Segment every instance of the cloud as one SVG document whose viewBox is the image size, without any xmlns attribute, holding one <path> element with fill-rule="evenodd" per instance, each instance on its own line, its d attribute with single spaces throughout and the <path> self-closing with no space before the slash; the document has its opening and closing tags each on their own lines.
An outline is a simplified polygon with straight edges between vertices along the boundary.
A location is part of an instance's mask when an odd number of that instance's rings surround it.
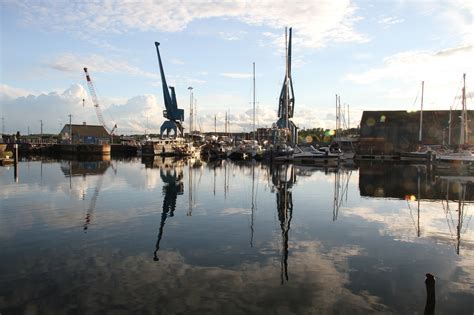
<svg viewBox="0 0 474 315">
<path fill-rule="evenodd" d="M 14 99 L 19 97 L 26 96 L 30 94 L 31 93 L 24 89 L 11 87 L 7 85 L 1 83 L 0 88 L 0 100 L 5 101 L 5 100 Z"/>
<path fill-rule="evenodd" d="M 406 99 L 407 95 L 406 90 L 414 91 L 409 96 L 407 101 L 408 103 L 415 98 L 417 89 L 421 82 L 425 80 L 425 97 L 427 97 L 426 104 L 436 106 L 443 106 L 443 108 L 448 109 L 454 98 L 460 94 L 459 83 L 463 73 L 472 73 L 474 69 L 472 62 L 474 55 L 473 45 L 466 45 L 438 51 L 409 51 L 401 52 L 385 58 L 382 65 L 364 71 L 359 73 L 349 73 L 344 76 L 344 80 L 367 86 L 373 86 L 378 83 L 388 84 L 393 83 L 396 87 L 388 88 L 385 94 L 395 94 L 388 91 L 393 90 L 397 90 L 401 92 L 398 96 Z"/>
<path fill-rule="evenodd" d="M 79 84 L 75 84 L 62 92 L 54 92 L 15 97 L 11 97 L 11 91 L 18 90 L 8 86 L 2 87 L 0 99 L 2 99 L 3 115 L 6 119 L 6 132 L 12 133 L 18 130 L 25 134 L 29 125 L 32 133 L 39 133 L 39 119 L 43 120 L 45 133 L 58 133 L 60 128 L 59 124 L 69 121 L 68 115 L 71 114 L 73 123 L 81 123 L 85 121 L 89 124 L 99 124 L 94 110 L 89 101 L 90 97 L 84 87 Z M 118 134 L 127 133 L 144 133 L 146 128 L 150 132 L 157 132 L 163 120 L 162 115 L 162 104 L 158 102 L 154 95 L 139 95 L 119 103 L 115 103 L 111 100 L 104 98 L 99 99 L 103 115 L 109 127 L 118 124 Z M 82 99 L 87 99 L 84 107 Z M 19 129 L 13 130 L 11 126 Z M 23 113 L 28 113 L 27 117 Z"/>
<path fill-rule="evenodd" d="M 99 55 L 95 54 L 85 55 L 87 56 L 71 53 L 66 53 L 56 56 L 50 60 L 45 62 L 46 65 L 51 68 L 62 72 L 73 73 L 77 73 L 82 72 L 84 67 L 88 67 L 91 73 L 97 72 L 108 73 L 125 73 L 137 76 L 142 76 L 155 79 L 159 78 L 158 73 L 153 73 L 145 71 L 137 67 L 130 65 L 127 61 Z"/>
<path fill-rule="evenodd" d="M 237 73 L 233 72 L 227 73 L 227 72 L 225 73 L 221 73 L 220 75 L 225 77 L 232 78 L 241 79 L 245 79 L 252 78 L 253 75 L 250 73 Z"/>
<path fill-rule="evenodd" d="M 265 26 L 275 29 L 280 29 L 288 25 L 293 26 L 301 39 L 300 43 L 306 47 L 317 48 L 323 47 L 332 42 L 368 42 L 368 36 L 355 31 L 355 25 L 361 18 L 356 15 L 357 7 L 349 0 L 333 1 L 329 0 L 313 1 L 302 1 L 290 6 L 285 0 L 256 2 L 250 1 L 224 2 L 215 0 L 211 1 L 188 1 L 185 6 L 180 1 L 174 0 L 162 2 L 145 2 L 138 5 L 134 2 L 121 2 L 117 5 L 109 2 L 78 2 L 73 5 L 67 2 L 60 2 L 51 0 L 39 2 L 26 0 L 11 4 L 20 8 L 24 23 L 52 31 L 72 33 L 79 37 L 88 37 L 94 34 L 120 34 L 138 31 L 142 32 L 149 31 L 178 32 L 184 30 L 193 21 L 212 18 L 235 19 L 246 24 Z M 226 33 L 222 32 L 221 37 L 233 40 L 240 38 L 242 33 Z"/>
<path fill-rule="evenodd" d="M 241 40 L 243 36 L 247 34 L 248 33 L 244 31 L 226 32 L 222 32 L 222 31 L 218 33 L 219 35 L 222 39 L 230 41 Z"/>
<path fill-rule="evenodd" d="M 177 58 L 172 58 L 171 60 L 170 58 L 170 63 L 178 65 L 183 65 L 185 64 L 184 61 L 181 60 Z"/>
<path fill-rule="evenodd" d="M 379 24 L 381 24 L 385 26 L 386 27 L 393 25 L 403 23 L 405 20 L 403 18 L 399 18 L 390 16 L 383 16 L 376 22 Z"/>
</svg>

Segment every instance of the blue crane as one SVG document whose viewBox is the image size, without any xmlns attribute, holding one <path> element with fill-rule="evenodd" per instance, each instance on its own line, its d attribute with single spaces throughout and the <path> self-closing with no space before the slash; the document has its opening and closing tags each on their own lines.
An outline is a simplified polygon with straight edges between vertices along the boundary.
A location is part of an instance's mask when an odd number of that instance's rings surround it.
<svg viewBox="0 0 474 315">
<path fill-rule="evenodd" d="M 168 87 L 165 77 L 162 63 L 159 50 L 160 42 L 155 42 L 158 58 L 161 76 L 163 92 L 164 101 L 166 110 L 163 111 L 163 117 L 167 119 L 162 125 L 160 129 L 160 136 L 162 137 L 165 130 L 168 137 L 170 132 L 172 129 L 174 132 L 174 137 L 183 136 L 183 128 L 182 123 L 184 120 L 184 110 L 178 108 L 175 91 L 174 87 Z"/>
</svg>

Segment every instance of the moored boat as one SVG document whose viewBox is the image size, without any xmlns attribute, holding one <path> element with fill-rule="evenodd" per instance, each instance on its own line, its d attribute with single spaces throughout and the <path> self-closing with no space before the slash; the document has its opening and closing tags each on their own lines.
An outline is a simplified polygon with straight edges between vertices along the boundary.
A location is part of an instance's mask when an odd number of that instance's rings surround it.
<svg viewBox="0 0 474 315">
<path fill-rule="evenodd" d="M 324 164 L 333 163 L 338 164 L 342 159 L 342 153 L 338 153 L 330 152 L 329 148 L 321 148 L 317 149 L 312 146 L 307 146 L 309 147 L 301 148 L 295 145 L 294 152 L 292 155 L 292 161 L 295 163 L 326 163 Z"/>
<path fill-rule="evenodd" d="M 149 139 L 142 145 L 141 150 L 141 156 L 153 156 L 157 155 L 164 156 L 185 156 L 192 155 L 194 151 L 194 147 L 183 138 L 178 137 L 176 138 L 167 138 Z"/>
</svg>

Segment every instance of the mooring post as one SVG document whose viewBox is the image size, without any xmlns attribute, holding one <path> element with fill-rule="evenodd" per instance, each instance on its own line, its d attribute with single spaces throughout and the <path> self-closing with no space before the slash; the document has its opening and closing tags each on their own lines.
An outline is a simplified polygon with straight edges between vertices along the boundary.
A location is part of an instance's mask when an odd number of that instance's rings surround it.
<svg viewBox="0 0 474 315">
<path fill-rule="evenodd" d="M 18 163 L 19 165 L 18 156 L 18 145 L 16 142 L 13 146 L 14 152 L 13 151 L 14 161 L 14 176 L 15 182 L 18 182 Z"/>
</svg>

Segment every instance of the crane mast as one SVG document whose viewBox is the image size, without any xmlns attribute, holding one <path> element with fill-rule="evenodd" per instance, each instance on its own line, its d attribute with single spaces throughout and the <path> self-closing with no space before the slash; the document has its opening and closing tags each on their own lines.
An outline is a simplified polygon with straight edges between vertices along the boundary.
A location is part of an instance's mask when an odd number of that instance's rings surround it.
<svg viewBox="0 0 474 315">
<path fill-rule="evenodd" d="M 88 72 L 87 67 L 84 67 L 84 71 L 86 75 L 86 79 L 88 86 L 89 90 L 93 103 L 97 117 L 101 125 L 105 128 L 108 133 L 112 136 L 117 127 L 117 126 L 116 123 L 112 129 L 108 128 L 103 117 L 99 104 L 98 98 L 96 94 L 94 86 L 91 78 Z"/>
</svg>

